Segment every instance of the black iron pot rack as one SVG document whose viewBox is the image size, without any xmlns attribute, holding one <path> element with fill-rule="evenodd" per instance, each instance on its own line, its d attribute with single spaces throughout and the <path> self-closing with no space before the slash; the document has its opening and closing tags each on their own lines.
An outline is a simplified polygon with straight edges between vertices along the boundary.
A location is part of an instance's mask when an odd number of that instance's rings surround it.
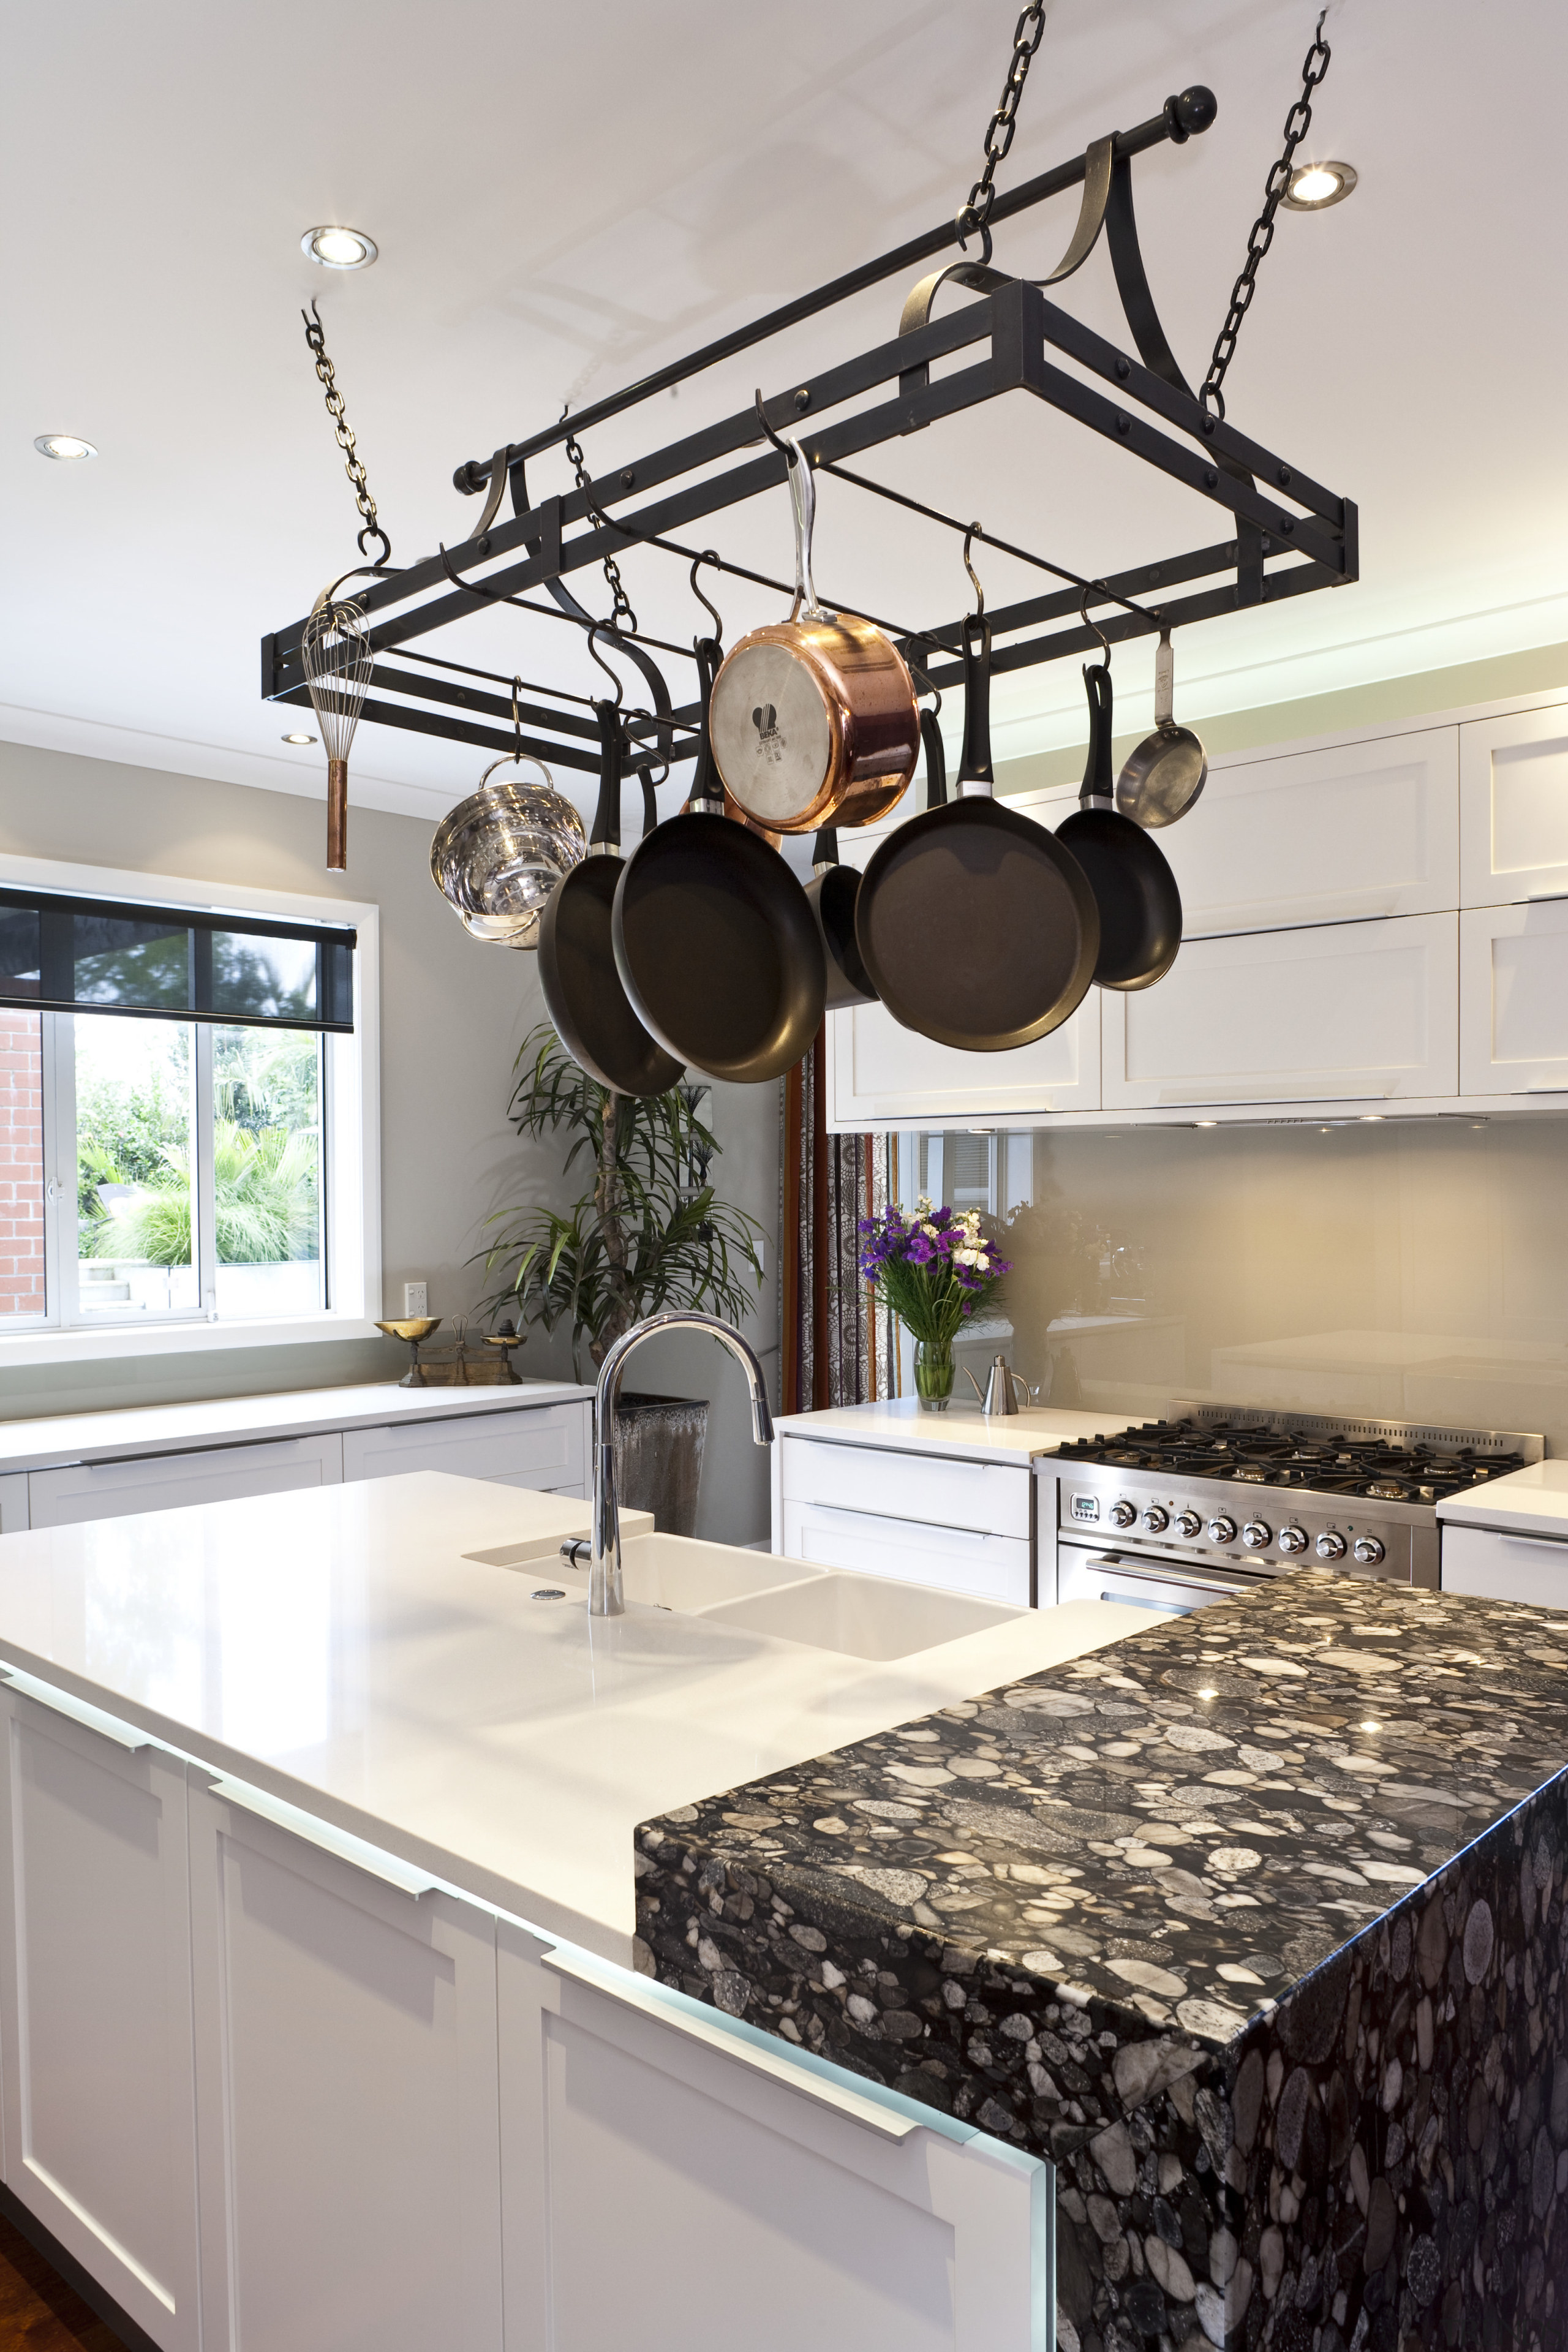
<svg viewBox="0 0 1568 2352">
<path fill-rule="evenodd" d="M 525 476 L 528 459 L 961 241 L 957 223 L 945 223 L 521 442 L 456 468 L 455 487 L 486 500 L 475 530 L 460 545 L 372 581 L 361 593 L 376 659 L 361 718 L 500 752 L 518 747 L 566 769 L 596 772 L 598 731 L 592 715 L 520 698 L 514 731 L 512 679 L 416 655 L 410 642 L 500 602 L 570 622 L 642 673 L 648 708 L 627 721 L 634 742 L 674 764 L 691 757 L 695 702 L 674 707 L 654 652 L 678 648 L 594 618 L 567 585 L 570 575 L 644 543 L 691 559 L 700 550 L 671 545 L 669 535 L 783 483 L 787 463 L 772 435 L 791 430 L 815 466 L 839 471 L 847 459 L 1009 392 L 1027 392 L 1217 507 L 1227 535 L 1210 544 L 1092 582 L 1026 550 L 1012 550 L 1068 584 L 987 612 L 994 640 L 994 670 L 1017 670 L 1115 642 L 1352 582 L 1358 576 L 1357 508 L 1206 409 L 1185 383 L 1160 324 L 1143 268 L 1132 205 L 1131 163 L 1136 153 L 1206 131 L 1217 110 L 1211 92 L 1197 87 L 1167 100 L 1160 114 L 996 198 L 990 218 L 997 223 L 1077 184 L 1084 188 L 1078 227 L 1061 267 L 1037 284 L 963 259 L 945 274 L 980 298 L 573 490 L 531 502 Z M 1103 226 L 1136 359 L 1064 311 L 1042 290 L 1082 264 Z M 263 698 L 308 705 L 300 653 L 303 618 L 261 640 Z M 892 630 L 935 687 L 960 680 L 961 618 L 934 626 Z M 762 452 L 696 480 L 686 478 L 762 443 Z M 891 394 L 829 422 L 817 422 L 890 384 Z M 903 495 L 854 474 L 857 487 L 910 504 Z M 962 354 L 967 362 L 932 380 L 932 364 Z M 762 578 L 708 551 L 719 571 Z M 1170 593 L 1203 580 L 1219 583 L 1184 595 Z M 417 672 L 389 659 L 403 646 Z M 527 591 L 543 589 L 551 604 L 527 602 Z M 1089 624 L 1090 604 L 1115 607 Z"/>
</svg>

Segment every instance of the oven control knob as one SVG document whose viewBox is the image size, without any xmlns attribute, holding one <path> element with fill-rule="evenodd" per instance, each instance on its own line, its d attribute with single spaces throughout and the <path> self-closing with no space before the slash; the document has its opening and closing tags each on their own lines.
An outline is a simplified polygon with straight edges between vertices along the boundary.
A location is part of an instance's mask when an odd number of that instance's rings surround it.
<svg viewBox="0 0 1568 2352">
<path fill-rule="evenodd" d="M 1385 1556 L 1384 1546 L 1377 1539 L 1367 1536 L 1356 1540 L 1352 1548 L 1352 1556 L 1356 1562 L 1364 1566 L 1373 1566 L 1382 1562 Z"/>
<path fill-rule="evenodd" d="M 1279 1548 L 1281 1551 L 1305 1551 L 1307 1548 L 1307 1531 L 1305 1528 L 1281 1528 L 1279 1531 Z"/>
<path fill-rule="evenodd" d="M 1184 1539 L 1193 1540 L 1201 1534 L 1203 1522 L 1199 1514 L 1190 1508 L 1180 1512 L 1175 1522 L 1176 1531 Z"/>
<path fill-rule="evenodd" d="M 1260 1549 L 1267 1546 L 1271 1539 L 1272 1531 L 1268 1523 L 1258 1519 L 1248 1521 L 1243 1530 L 1243 1541 L 1248 1549 Z"/>
<path fill-rule="evenodd" d="M 1126 1500 L 1118 1500 L 1110 1508 L 1109 1515 L 1110 1523 L 1121 1529 L 1132 1526 L 1137 1515 L 1134 1506 Z"/>
<path fill-rule="evenodd" d="M 1216 1544 L 1226 1545 L 1234 1541 L 1237 1530 L 1234 1519 L 1221 1514 L 1209 1521 L 1207 1530 L 1210 1539 Z"/>
<path fill-rule="evenodd" d="M 1347 1548 L 1346 1541 L 1342 1534 L 1331 1530 L 1320 1535 L 1317 1539 L 1315 1548 L 1318 1556 L 1324 1560 L 1333 1561 L 1344 1558 Z"/>
<path fill-rule="evenodd" d="M 1169 1516 L 1162 1507 L 1154 1506 L 1145 1509 L 1142 1516 L 1143 1528 L 1149 1532 L 1156 1535 L 1163 1532 L 1169 1525 Z"/>
</svg>

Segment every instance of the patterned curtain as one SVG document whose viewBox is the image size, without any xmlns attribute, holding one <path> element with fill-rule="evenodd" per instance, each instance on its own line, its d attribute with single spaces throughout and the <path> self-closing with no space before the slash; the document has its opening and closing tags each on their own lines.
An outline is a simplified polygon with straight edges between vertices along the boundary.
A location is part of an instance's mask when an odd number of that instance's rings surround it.
<svg viewBox="0 0 1568 2352">
<path fill-rule="evenodd" d="M 896 1139 L 886 1136 L 826 1134 L 826 1037 L 819 1031 L 814 1047 L 785 1077 L 781 1213 L 783 1264 L 783 1396 L 784 1412 L 826 1409 L 886 1398 L 898 1391 L 898 1355 L 892 1318 L 872 1307 L 871 1292 L 858 1274 L 859 1221 L 884 1209 L 896 1179 Z"/>
</svg>

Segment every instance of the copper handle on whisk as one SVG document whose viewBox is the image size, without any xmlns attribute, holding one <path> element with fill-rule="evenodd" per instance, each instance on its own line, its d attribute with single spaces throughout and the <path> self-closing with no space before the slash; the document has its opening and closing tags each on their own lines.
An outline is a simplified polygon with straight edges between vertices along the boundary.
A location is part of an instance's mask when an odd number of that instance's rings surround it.
<svg viewBox="0 0 1568 2352">
<path fill-rule="evenodd" d="M 347 798 L 347 759 L 329 759 L 327 796 L 328 816 L 328 838 L 327 866 L 330 871 L 346 871 Z"/>
</svg>

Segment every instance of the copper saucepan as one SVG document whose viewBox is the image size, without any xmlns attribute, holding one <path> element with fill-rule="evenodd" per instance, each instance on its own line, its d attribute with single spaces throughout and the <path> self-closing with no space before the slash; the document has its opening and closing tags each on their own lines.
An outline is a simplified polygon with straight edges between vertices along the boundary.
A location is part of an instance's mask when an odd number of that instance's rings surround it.
<svg viewBox="0 0 1568 2352">
<path fill-rule="evenodd" d="M 720 669 L 711 698 L 711 739 L 714 760 L 728 793 L 745 817 L 774 833 L 806 834 L 831 825 L 856 827 L 872 823 L 896 806 L 915 771 L 921 742 L 916 691 L 905 663 L 886 634 L 861 617 L 829 613 L 818 604 L 810 571 L 815 495 L 811 466 L 797 445 L 785 441 L 795 539 L 795 594 L 790 620 L 754 630 L 735 645 Z"/>
</svg>

